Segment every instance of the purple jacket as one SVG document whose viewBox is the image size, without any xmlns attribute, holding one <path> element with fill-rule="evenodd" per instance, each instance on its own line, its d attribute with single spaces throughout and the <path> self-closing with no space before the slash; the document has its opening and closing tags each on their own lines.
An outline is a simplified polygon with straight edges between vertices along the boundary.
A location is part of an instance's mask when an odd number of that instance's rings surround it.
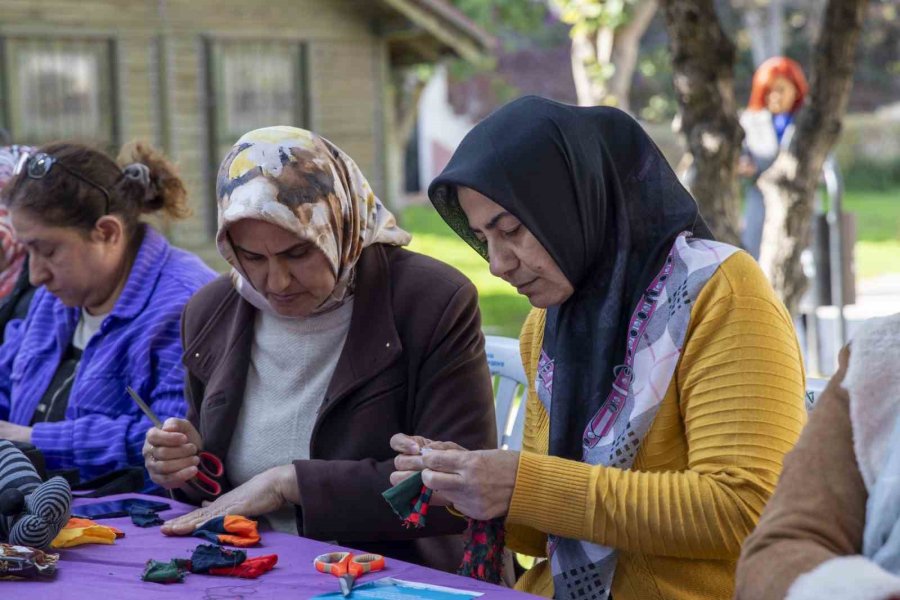
<svg viewBox="0 0 900 600">
<path fill-rule="evenodd" d="M 124 390 L 129 384 L 147 401 L 161 419 L 185 416 L 184 379 L 180 333 L 181 311 L 194 292 L 216 276 L 198 257 L 170 246 L 162 235 L 146 225 L 144 239 L 123 290 L 113 309 L 85 348 L 72 386 L 65 421 L 35 424 L 31 442 L 43 452 L 49 469 L 77 467 L 83 481 L 129 465 L 144 465 L 141 450 L 146 432 L 152 426 Z M 80 308 L 69 308 L 42 287 L 35 295 L 26 318 L 7 325 L 5 342 L 0 348 L 0 418 L 17 424 L 28 425 L 56 370 L 63 353 L 71 341 L 80 317 Z"/>
</svg>

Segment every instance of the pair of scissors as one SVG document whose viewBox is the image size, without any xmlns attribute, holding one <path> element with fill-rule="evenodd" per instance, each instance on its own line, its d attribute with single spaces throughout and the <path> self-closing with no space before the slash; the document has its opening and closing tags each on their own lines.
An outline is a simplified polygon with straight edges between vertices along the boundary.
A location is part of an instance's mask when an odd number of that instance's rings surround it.
<svg viewBox="0 0 900 600">
<path fill-rule="evenodd" d="M 199 461 L 197 475 L 187 482 L 206 498 L 215 498 L 222 494 L 222 487 L 218 480 L 224 475 L 224 466 L 221 460 L 213 454 L 205 451 L 198 452 Z M 162 430 L 163 425 L 160 419 L 132 387 L 127 386 L 126 391 L 142 411 L 150 420 L 155 427 Z"/>
<path fill-rule="evenodd" d="M 364 554 L 354 555 L 349 552 L 333 552 L 320 555 L 314 559 L 314 566 L 320 572 L 338 576 L 341 593 L 345 597 L 350 595 L 356 579 L 366 573 L 380 571 L 385 568 L 385 560 L 382 555 L 374 554 Z"/>
</svg>

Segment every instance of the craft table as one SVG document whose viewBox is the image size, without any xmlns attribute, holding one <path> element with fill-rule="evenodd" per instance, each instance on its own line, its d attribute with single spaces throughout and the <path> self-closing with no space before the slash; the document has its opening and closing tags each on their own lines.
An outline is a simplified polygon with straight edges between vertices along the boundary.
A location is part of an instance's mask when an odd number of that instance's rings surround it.
<svg viewBox="0 0 900 600">
<path fill-rule="evenodd" d="M 0 597 L 19 600 L 34 599 L 110 600 L 147 598 L 223 600 L 228 599 L 304 599 L 338 590 L 338 578 L 316 572 L 312 564 L 314 557 L 322 553 L 346 549 L 337 546 L 288 534 L 268 531 L 261 533 L 261 545 L 244 549 L 249 557 L 277 553 L 278 562 L 274 569 L 255 580 L 195 574 L 188 574 L 183 583 L 163 584 L 143 582 L 140 578 L 147 559 L 167 560 L 174 558 L 188 558 L 195 546 L 209 542 L 193 537 L 168 537 L 161 534 L 158 527 L 138 528 L 126 517 L 97 521 L 120 529 L 126 534 L 112 545 L 87 545 L 53 551 L 61 554 L 56 577 L 46 581 L 0 581 Z M 483 593 L 481 600 L 510 600 L 536 597 L 468 578 L 458 576 L 388 558 L 388 566 L 383 572 L 360 578 L 359 585 L 383 576 Z M 165 499 L 174 508 L 159 514 L 165 519 L 176 517 L 196 507 Z M 89 500 L 76 500 L 75 505 L 132 497 L 158 498 L 134 493 Z"/>
</svg>

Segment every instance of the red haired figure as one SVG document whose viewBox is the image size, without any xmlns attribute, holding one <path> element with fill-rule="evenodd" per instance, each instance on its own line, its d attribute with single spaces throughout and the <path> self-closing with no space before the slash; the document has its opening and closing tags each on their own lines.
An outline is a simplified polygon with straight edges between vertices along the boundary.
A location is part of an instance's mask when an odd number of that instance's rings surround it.
<svg viewBox="0 0 900 600">
<path fill-rule="evenodd" d="M 742 242 L 745 249 L 755 257 L 759 257 L 765 209 L 762 195 L 755 181 L 775 160 L 781 150 L 787 147 L 793 134 L 793 121 L 796 113 L 802 105 L 809 86 L 799 64 L 786 57 L 774 57 L 763 62 L 754 74 L 750 98 L 747 109 L 742 115 L 740 121 L 745 133 L 744 151 L 738 169 L 740 175 L 749 179 L 751 184 L 747 192 L 745 206 L 745 222 Z"/>
</svg>

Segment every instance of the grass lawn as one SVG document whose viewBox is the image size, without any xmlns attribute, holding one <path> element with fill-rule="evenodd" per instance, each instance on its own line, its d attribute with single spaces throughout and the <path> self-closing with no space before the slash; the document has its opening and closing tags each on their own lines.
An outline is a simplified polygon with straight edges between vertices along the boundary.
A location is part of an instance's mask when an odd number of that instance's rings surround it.
<svg viewBox="0 0 900 600">
<path fill-rule="evenodd" d="M 900 273 L 900 187 L 884 191 L 846 191 L 845 210 L 856 214 L 857 224 L 856 266 L 858 279 L 865 279 L 892 273 Z"/>
<path fill-rule="evenodd" d="M 458 238 L 431 207 L 431 205 L 407 207 L 402 214 L 402 226 L 413 234 L 412 250 L 436 257 L 456 267 L 474 282 L 479 291 L 484 330 L 490 334 L 517 337 L 522 323 L 530 307 L 525 297 L 518 295 L 514 288 L 489 273 L 487 263 L 464 242 Z M 900 187 L 885 191 L 847 191 L 844 210 L 855 213 L 857 220 L 857 237 L 856 256 L 858 277 L 863 279 L 891 273 L 900 273 Z"/>
<path fill-rule="evenodd" d="M 458 238 L 431 206 L 409 206 L 402 214 L 402 226 L 414 235 L 410 249 L 439 259 L 457 268 L 473 281 L 478 289 L 484 329 L 486 333 L 518 338 L 520 328 L 530 308 L 526 298 L 519 295 L 513 287 L 490 274 L 487 262 L 462 240 Z"/>
</svg>

